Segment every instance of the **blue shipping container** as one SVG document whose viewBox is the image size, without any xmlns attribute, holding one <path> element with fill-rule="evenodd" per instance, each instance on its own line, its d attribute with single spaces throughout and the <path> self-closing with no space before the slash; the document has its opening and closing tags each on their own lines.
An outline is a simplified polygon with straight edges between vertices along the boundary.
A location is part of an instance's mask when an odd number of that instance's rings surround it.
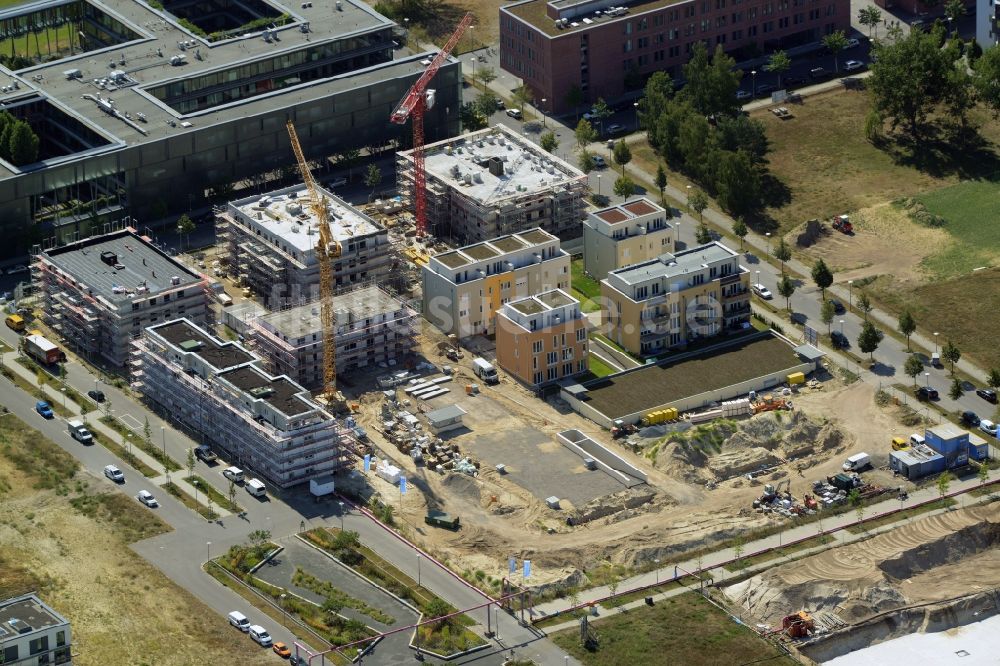
<svg viewBox="0 0 1000 666">
<path fill-rule="evenodd" d="M 970 443 L 969 448 L 969 454 L 971 459 L 978 460 L 983 460 L 987 458 L 989 453 L 989 448 L 988 444 L 984 443 L 976 445 Z"/>
</svg>

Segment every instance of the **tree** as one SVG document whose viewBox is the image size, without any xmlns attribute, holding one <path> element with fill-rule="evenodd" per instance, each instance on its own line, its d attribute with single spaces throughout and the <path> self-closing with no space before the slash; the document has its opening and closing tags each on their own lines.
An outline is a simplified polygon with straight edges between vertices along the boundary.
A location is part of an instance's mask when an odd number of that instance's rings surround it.
<svg viewBox="0 0 1000 666">
<path fill-rule="evenodd" d="M 866 321 L 868 320 L 868 316 L 873 308 L 869 298 L 865 292 L 859 292 L 856 302 L 857 308 L 863 312 Z"/>
<path fill-rule="evenodd" d="M 361 154 L 359 149 L 348 149 L 336 154 L 335 158 L 338 167 L 348 169 L 348 181 L 352 180 L 353 176 L 353 169 L 360 160 Z"/>
<path fill-rule="evenodd" d="M 696 229 L 696 242 L 700 245 L 704 245 L 712 242 L 713 238 L 712 234 L 708 227 L 702 221 Z"/>
<path fill-rule="evenodd" d="M 995 368 L 991 369 L 987 378 L 987 385 L 996 390 L 1000 389 L 1000 370 Z"/>
<path fill-rule="evenodd" d="M 745 546 L 744 540 L 742 536 L 736 536 L 733 541 L 733 549 L 734 559 L 739 570 L 743 568 L 742 556 Z"/>
<path fill-rule="evenodd" d="M 512 90 L 512 96 L 522 113 L 525 105 L 533 102 L 534 98 L 534 94 L 530 87 L 522 84 Z"/>
<path fill-rule="evenodd" d="M 612 564 L 608 576 L 608 586 L 610 594 L 612 597 L 616 596 L 621 580 L 620 575 L 616 567 Z"/>
<path fill-rule="evenodd" d="M 365 185 L 371 188 L 371 192 L 369 196 L 370 201 L 374 196 L 375 190 L 382 181 L 382 176 L 380 168 L 374 163 L 368 166 L 364 181 Z"/>
<path fill-rule="evenodd" d="M 613 153 L 614 162 L 622 167 L 622 175 L 625 176 L 625 166 L 631 161 L 632 157 L 630 149 L 624 139 L 620 139 L 614 146 Z"/>
<path fill-rule="evenodd" d="M 977 475 L 982 486 L 989 478 L 989 468 L 985 461 L 980 463 Z"/>
<path fill-rule="evenodd" d="M 699 221 L 703 221 L 702 215 L 704 210 L 708 207 L 708 198 L 701 190 L 693 190 L 688 197 L 688 207 L 693 211 L 697 213 L 699 217 Z"/>
<path fill-rule="evenodd" d="M 718 151 L 715 172 L 716 199 L 724 209 L 734 216 L 751 214 L 760 207 L 762 191 L 758 168 L 753 163 L 748 152 L 744 150 L 734 151 Z"/>
<path fill-rule="evenodd" d="M 769 58 L 768 63 L 764 66 L 764 70 L 770 72 L 778 74 L 778 87 L 781 88 L 782 75 L 790 69 L 792 62 L 790 58 L 784 50 L 780 50 L 773 53 Z"/>
<path fill-rule="evenodd" d="M 941 102 L 956 94 L 950 87 L 949 75 L 954 69 L 953 54 L 940 48 L 942 29 L 938 28 L 929 34 L 919 30 L 914 30 L 890 44 L 875 43 L 870 69 L 871 73 L 865 84 L 871 95 L 872 107 L 883 118 L 895 129 L 902 125 L 914 140 L 918 140 L 925 120 Z"/>
<path fill-rule="evenodd" d="M 565 100 L 567 105 L 572 108 L 573 108 L 578 118 L 579 108 L 583 101 L 583 94 L 581 88 L 576 84 L 572 84 L 566 94 Z"/>
<path fill-rule="evenodd" d="M 920 357 L 915 354 L 910 354 L 905 362 L 903 370 L 905 374 L 911 377 L 914 382 L 914 386 L 916 386 L 916 378 L 924 371 L 924 365 Z"/>
<path fill-rule="evenodd" d="M 602 97 L 599 97 L 593 105 L 590 113 L 593 118 L 602 129 L 603 131 L 603 121 L 612 115 L 613 115 L 613 112 Z"/>
<path fill-rule="evenodd" d="M 228 489 L 228 496 L 230 504 L 230 510 L 236 510 L 236 504 L 235 500 L 236 494 L 236 486 L 233 480 L 229 480 Z"/>
<path fill-rule="evenodd" d="M 848 499 L 851 505 L 855 508 L 857 517 L 857 522 L 861 522 L 863 518 L 864 509 L 860 492 L 856 487 L 848 494 Z"/>
<path fill-rule="evenodd" d="M 339 614 L 343 607 L 343 605 L 338 597 L 331 595 L 326 598 L 321 606 L 321 610 L 329 615 L 334 616 Z"/>
<path fill-rule="evenodd" d="M 956 401 L 960 399 L 965 393 L 962 382 L 959 378 L 955 377 L 952 381 L 949 392 L 949 396 L 951 399 Z"/>
<path fill-rule="evenodd" d="M 824 299 L 821 305 L 821 312 L 820 310 L 821 321 L 828 326 L 828 335 L 831 335 L 831 327 L 836 313 L 834 304 L 831 301 Z"/>
<path fill-rule="evenodd" d="M 950 374 L 954 376 L 955 364 L 961 359 L 961 352 L 957 346 L 953 344 L 949 338 L 941 349 L 941 356 L 951 364 Z"/>
<path fill-rule="evenodd" d="M 1000 50 L 992 47 L 973 63 L 973 85 L 978 99 L 993 112 L 994 117 L 1000 117 L 1000 85 L 996 85 L 1000 78 Z"/>
<path fill-rule="evenodd" d="M 743 72 L 735 68 L 735 60 L 725 53 L 720 43 L 710 59 L 705 43 L 699 41 L 694 44 L 689 62 L 683 66 L 684 78 L 688 83 L 678 94 L 688 101 L 701 116 L 735 116 L 738 108 L 736 95 Z"/>
<path fill-rule="evenodd" d="M 438 618 L 447 615 L 451 612 L 451 608 L 448 603 L 439 597 L 435 596 L 427 602 L 424 608 L 425 614 L 431 618 Z"/>
<path fill-rule="evenodd" d="M 623 197 L 626 200 L 635 193 L 635 184 L 631 179 L 624 175 L 617 178 L 614 185 L 614 193 L 619 196 Z"/>
<path fill-rule="evenodd" d="M 187 450 L 186 462 L 186 466 L 189 476 L 193 476 L 195 468 L 195 456 L 193 447 Z"/>
<path fill-rule="evenodd" d="M 540 140 L 540 146 L 546 151 L 550 153 L 554 153 L 559 144 L 554 131 L 550 130 L 541 135 Z"/>
<path fill-rule="evenodd" d="M 898 331 L 906 337 L 907 345 L 907 351 L 910 351 L 910 338 L 916 329 L 916 322 L 909 310 L 904 310 L 900 315 L 898 321 Z"/>
<path fill-rule="evenodd" d="M 821 257 L 812 268 L 811 275 L 814 282 L 821 290 L 821 297 L 825 302 L 825 289 L 831 286 L 833 282 L 833 276 L 832 272 L 825 263 Z"/>
<path fill-rule="evenodd" d="M 944 497 L 948 492 L 950 485 L 950 483 L 953 478 L 952 474 L 946 470 L 939 475 L 936 483 L 938 491 L 942 501 L 942 506 L 944 506 Z"/>
<path fill-rule="evenodd" d="M 578 146 L 582 149 L 586 148 L 589 144 L 597 140 L 597 134 L 592 125 L 587 119 L 581 119 L 577 124 L 574 133 Z"/>
<path fill-rule="evenodd" d="M 146 444 L 150 446 L 152 445 L 152 432 L 148 417 L 145 418 L 143 433 Z"/>
<path fill-rule="evenodd" d="M 745 238 L 748 234 L 749 230 L 743 219 L 739 217 L 735 219 L 731 228 L 733 234 L 740 239 L 740 250 L 743 251 Z"/>
<path fill-rule="evenodd" d="M 177 222 L 177 230 L 179 235 L 183 237 L 185 234 L 190 239 L 190 234 L 194 232 L 196 228 L 195 224 L 187 214 L 182 214 Z"/>
<path fill-rule="evenodd" d="M 256 548 L 259 548 L 272 537 L 270 531 L 261 529 L 251 531 L 248 535 L 249 542 Z"/>
<path fill-rule="evenodd" d="M 40 140 L 27 122 L 17 121 L 11 126 L 9 138 L 9 153 L 11 162 L 18 166 L 22 166 L 34 163 L 38 158 Z"/>
<path fill-rule="evenodd" d="M 781 237 L 777 246 L 774 252 L 774 257 L 781 262 L 781 270 L 783 274 L 785 269 L 784 263 L 791 258 L 791 251 L 785 241 L 784 237 Z"/>
<path fill-rule="evenodd" d="M 863 324 L 861 332 L 858 338 L 858 345 L 861 352 L 870 354 L 870 358 L 873 362 L 873 354 L 884 337 L 884 333 L 876 328 L 870 321 L 866 320 Z"/>
<path fill-rule="evenodd" d="M 496 70 L 489 66 L 481 66 L 476 71 L 476 77 L 483 85 L 484 89 L 494 80 L 497 78 Z"/>
<path fill-rule="evenodd" d="M 469 102 L 461 105 L 459 112 L 459 118 L 462 128 L 467 131 L 474 131 L 486 127 L 487 123 L 487 118 L 482 115 L 475 102 Z"/>
<path fill-rule="evenodd" d="M 965 14 L 965 3 L 960 0 L 948 0 L 944 7 L 944 13 L 948 20 L 950 25 L 954 30 L 954 35 L 958 33 L 957 23 L 959 18 Z"/>
<path fill-rule="evenodd" d="M 859 9 L 859 23 L 864 26 L 868 27 L 869 31 L 869 38 L 872 38 L 874 29 L 877 36 L 877 26 L 882 22 L 882 14 L 879 8 L 869 5 Z"/>
<path fill-rule="evenodd" d="M 796 290 L 796 287 L 794 283 L 787 274 L 783 273 L 777 284 L 777 289 L 779 294 L 786 299 L 786 310 L 790 310 L 790 299 Z"/>
<path fill-rule="evenodd" d="M 499 98 L 492 90 L 484 90 L 472 103 L 479 114 L 483 116 L 487 120 L 493 113 L 497 111 Z"/>
<path fill-rule="evenodd" d="M 821 41 L 826 49 L 835 57 L 835 71 L 839 73 L 839 55 L 847 46 L 848 41 L 844 31 L 836 31 L 823 37 Z"/>
<path fill-rule="evenodd" d="M 578 168 L 585 173 L 591 172 L 595 167 L 593 157 L 590 152 L 584 149 L 580 153 L 578 159 Z"/>
</svg>

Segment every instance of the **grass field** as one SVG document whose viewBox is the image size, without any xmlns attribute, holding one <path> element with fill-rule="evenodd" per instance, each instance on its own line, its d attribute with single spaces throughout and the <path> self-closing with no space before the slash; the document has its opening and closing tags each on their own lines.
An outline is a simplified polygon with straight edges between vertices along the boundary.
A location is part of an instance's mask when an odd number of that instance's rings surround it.
<svg viewBox="0 0 1000 666">
<path fill-rule="evenodd" d="M 572 295 L 581 301 L 581 310 L 585 313 L 600 311 L 599 299 L 601 292 L 599 282 L 585 274 L 583 259 L 573 259 L 571 263 L 571 289 Z"/>
<path fill-rule="evenodd" d="M 604 362 L 593 354 L 588 354 L 588 366 L 590 373 L 597 377 L 603 377 L 619 371 Z"/>
<path fill-rule="evenodd" d="M 258 650 L 243 635 L 232 631 L 224 619 L 176 585 L 129 548 L 132 542 L 169 531 L 170 527 L 126 493 L 122 493 L 106 481 L 80 471 L 76 460 L 27 424 L 8 414 L 0 419 L 0 501 L 5 509 L 0 519 L 0 598 L 34 591 L 72 622 L 75 665 L 132 666 L 143 664 L 237 663 L 259 665 L 273 663 L 273 655 Z M 150 617 L 156 617 L 155 631 L 150 631 Z"/>
<path fill-rule="evenodd" d="M 914 197 L 918 201 L 926 206 L 929 212 L 944 217 L 947 222 L 944 228 L 954 239 L 954 244 L 941 252 L 925 259 L 922 265 L 938 279 L 944 279 L 966 274 L 977 268 L 985 266 L 997 265 L 1000 258 L 1000 225 L 983 222 L 1000 220 L 1000 182 L 981 181 L 967 181 Z"/>
<path fill-rule="evenodd" d="M 771 666 L 791 666 L 798 662 L 783 655 L 778 648 L 761 639 L 745 626 L 739 625 L 696 593 L 689 593 L 657 602 L 654 606 L 634 609 L 589 624 L 598 637 L 598 647 L 589 650 L 581 645 L 579 630 L 575 628 L 553 634 L 552 638 L 557 645 L 587 666 L 631 666 L 637 664 L 697 664 L 701 666 L 729 666 L 733 664 L 765 663 Z"/>
</svg>

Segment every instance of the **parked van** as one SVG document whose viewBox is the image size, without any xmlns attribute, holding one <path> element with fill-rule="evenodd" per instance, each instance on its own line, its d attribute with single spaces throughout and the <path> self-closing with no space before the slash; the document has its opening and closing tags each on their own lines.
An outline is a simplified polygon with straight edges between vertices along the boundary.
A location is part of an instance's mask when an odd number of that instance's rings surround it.
<svg viewBox="0 0 1000 666">
<path fill-rule="evenodd" d="M 223 476 L 228 479 L 236 483 L 242 483 L 244 480 L 244 471 L 234 465 L 223 470 Z"/>
<path fill-rule="evenodd" d="M 473 362 L 473 369 L 476 375 L 485 382 L 489 384 L 495 384 L 499 382 L 499 377 L 495 367 L 483 358 L 476 358 Z"/>
<path fill-rule="evenodd" d="M 16 332 L 20 332 L 24 331 L 26 327 L 26 323 L 23 317 L 17 314 L 11 314 L 6 317 L 5 322 L 8 327 Z"/>
<path fill-rule="evenodd" d="M 233 298 L 227 294 L 223 292 L 224 293 L 217 294 L 217 299 L 220 304 L 225 307 L 233 304 Z"/>
<path fill-rule="evenodd" d="M 915 433 L 911 434 L 909 439 L 910 445 L 916 447 L 925 444 L 925 439 L 922 435 Z"/>
<path fill-rule="evenodd" d="M 842 467 L 844 471 L 852 471 L 857 472 L 867 467 L 871 464 L 869 454 L 865 453 L 858 453 L 849 457 Z"/>
<path fill-rule="evenodd" d="M 90 444 L 92 441 L 92 435 L 86 427 L 83 421 L 78 419 L 76 419 L 67 421 L 68 426 L 68 430 L 72 437 L 78 441 L 85 444 Z"/>
<path fill-rule="evenodd" d="M 249 494 L 255 497 L 266 497 L 266 487 L 264 483 L 258 479 L 254 478 L 247 481 L 245 487 Z"/>
<path fill-rule="evenodd" d="M 272 643 L 272 639 L 266 629 L 259 625 L 253 625 L 249 627 L 248 633 L 251 639 L 253 640 L 263 647 L 269 647 Z"/>
<path fill-rule="evenodd" d="M 892 450 L 897 451 L 908 449 L 911 445 L 906 440 L 900 437 L 892 437 L 891 444 Z"/>
<path fill-rule="evenodd" d="M 245 615 L 238 611 L 233 611 L 228 614 L 228 620 L 231 625 L 244 632 L 248 632 L 250 625 L 248 618 Z"/>
</svg>

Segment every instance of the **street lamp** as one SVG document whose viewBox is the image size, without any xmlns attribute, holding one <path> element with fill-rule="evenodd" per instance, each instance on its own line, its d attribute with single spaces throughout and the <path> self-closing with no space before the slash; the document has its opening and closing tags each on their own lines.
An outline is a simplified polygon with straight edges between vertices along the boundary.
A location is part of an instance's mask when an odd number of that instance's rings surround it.
<svg viewBox="0 0 1000 666">
<path fill-rule="evenodd" d="M 543 127 L 546 127 L 546 106 L 547 98 L 541 98 L 541 105 L 540 110 L 543 120 Z"/>
<path fill-rule="evenodd" d="M 169 476 L 170 472 L 169 467 L 166 463 L 167 458 L 165 444 L 165 427 L 161 425 L 161 433 L 162 445 L 164 464 L 164 468 L 166 473 L 167 483 L 170 483 L 170 479 Z"/>
<path fill-rule="evenodd" d="M 211 541 L 208 541 L 206 544 L 207 552 L 207 556 L 206 563 L 211 561 L 210 553 Z"/>
<path fill-rule="evenodd" d="M 61 388 L 60 390 L 62 394 L 64 410 L 66 407 L 66 388 Z"/>
<path fill-rule="evenodd" d="M 341 500 L 338 504 L 340 512 L 341 531 L 344 532 L 344 511 L 345 505 Z"/>
<path fill-rule="evenodd" d="M 930 373 L 929 372 L 925 372 L 925 377 L 926 387 L 929 388 L 929 377 Z"/>
<path fill-rule="evenodd" d="M 756 85 L 755 81 L 757 73 L 756 69 L 751 71 L 752 77 L 752 96 L 755 100 L 756 96 Z"/>
<path fill-rule="evenodd" d="M 760 271 L 756 269 L 755 274 L 756 280 L 755 284 L 759 285 L 760 283 Z"/>
<path fill-rule="evenodd" d="M 191 482 L 193 487 L 195 491 L 195 498 L 196 504 L 198 501 L 198 488 L 199 484 L 198 480 L 192 478 Z"/>
<path fill-rule="evenodd" d="M 843 337 L 843 331 L 844 321 L 842 318 L 840 321 L 839 319 L 840 328 L 840 332 Z"/>
<path fill-rule="evenodd" d="M 285 607 L 285 601 L 287 597 L 287 593 L 282 593 L 280 596 L 282 611 L 283 609 L 283 626 L 287 628 L 287 611 Z"/>
<path fill-rule="evenodd" d="M 639 114 L 639 102 L 633 102 L 633 106 L 635 110 L 635 125 L 637 133 L 640 129 L 638 112 Z"/>
<path fill-rule="evenodd" d="M 852 306 L 853 284 L 853 280 L 848 280 L 849 290 L 849 311 Z"/>
<path fill-rule="evenodd" d="M 768 255 L 772 254 L 771 253 L 771 232 L 766 232 L 765 235 L 767 239 L 768 250 L 767 251 Z"/>
<path fill-rule="evenodd" d="M 659 568 L 660 560 L 655 558 L 654 562 L 656 566 L 655 572 L 656 574 L 656 583 L 658 586 L 659 582 Z"/>
<path fill-rule="evenodd" d="M 473 68 L 473 84 L 475 87 L 476 83 L 476 76 L 475 72 L 476 66 L 476 59 L 474 56 L 471 60 Z"/>
<path fill-rule="evenodd" d="M 601 194 L 601 175 L 597 173 L 596 179 L 597 177 L 597 193 L 599 197 Z"/>
<path fill-rule="evenodd" d="M 417 562 L 418 578 L 418 587 L 421 587 L 421 562 L 422 558 L 421 554 L 417 554 L 416 557 Z"/>
<path fill-rule="evenodd" d="M 934 332 L 933 335 L 934 335 L 935 347 L 935 353 L 938 353 L 938 343 L 937 339 L 939 334 L 938 332 Z"/>
</svg>

